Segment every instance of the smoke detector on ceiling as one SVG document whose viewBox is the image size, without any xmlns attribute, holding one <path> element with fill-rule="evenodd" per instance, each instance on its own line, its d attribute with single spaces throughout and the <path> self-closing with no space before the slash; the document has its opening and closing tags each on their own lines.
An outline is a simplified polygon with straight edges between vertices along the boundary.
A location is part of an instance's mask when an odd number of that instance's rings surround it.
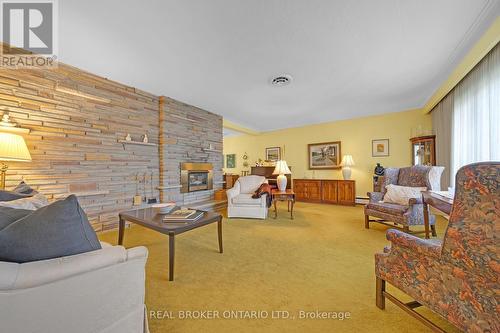
<svg viewBox="0 0 500 333">
<path fill-rule="evenodd" d="M 289 84 L 292 82 L 293 78 L 291 75 L 287 74 L 282 74 L 271 78 L 270 83 L 271 85 L 276 86 L 284 86 Z"/>
</svg>

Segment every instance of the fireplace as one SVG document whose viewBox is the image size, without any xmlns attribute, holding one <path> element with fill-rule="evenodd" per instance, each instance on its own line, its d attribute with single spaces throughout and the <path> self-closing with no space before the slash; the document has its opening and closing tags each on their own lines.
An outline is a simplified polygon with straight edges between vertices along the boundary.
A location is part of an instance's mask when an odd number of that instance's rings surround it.
<svg viewBox="0 0 500 333">
<path fill-rule="evenodd" d="M 181 193 L 185 193 L 198 191 L 209 190 L 213 189 L 213 168 L 211 163 L 181 163 Z"/>
<path fill-rule="evenodd" d="M 202 190 L 207 190 L 208 188 L 208 171 L 188 171 L 188 192 L 190 192 Z"/>
</svg>

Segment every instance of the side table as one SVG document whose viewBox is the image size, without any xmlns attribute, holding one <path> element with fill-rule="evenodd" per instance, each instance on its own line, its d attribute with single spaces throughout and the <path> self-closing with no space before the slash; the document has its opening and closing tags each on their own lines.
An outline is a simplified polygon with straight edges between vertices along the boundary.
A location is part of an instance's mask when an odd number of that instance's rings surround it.
<svg viewBox="0 0 500 333">
<path fill-rule="evenodd" d="M 293 215 L 293 211 L 295 200 L 295 193 L 290 189 L 285 190 L 287 191 L 282 192 L 275 190 L 272 191 L 272 198 L 274 206 L 275 214 L 275 220 L 277 217 L 277 201 L 287 201 L 288 206 L 288 210 L 290 214 L 291 219 L 294 219 Z"/>
</svg>

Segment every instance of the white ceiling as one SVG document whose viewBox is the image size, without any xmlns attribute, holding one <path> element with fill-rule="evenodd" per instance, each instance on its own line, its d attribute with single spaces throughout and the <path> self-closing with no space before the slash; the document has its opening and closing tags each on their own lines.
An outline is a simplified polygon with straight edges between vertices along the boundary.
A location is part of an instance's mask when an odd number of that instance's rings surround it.
<svg viewBox="0 0 500 333">
<path fill-rule="evenodd" d="M 498 15 L 500 11 L 500 0 L 312 0 L 149 0 L 60 0 L 60 61 L 156 94 L 168 96 L 222 115 L 230 121 L 261 131 L 404 110 L 421 107 Z M 270 77 L 289 72 L 294 78 L 293 84 L 283 87 L 269 86 Z"/>
</svg>

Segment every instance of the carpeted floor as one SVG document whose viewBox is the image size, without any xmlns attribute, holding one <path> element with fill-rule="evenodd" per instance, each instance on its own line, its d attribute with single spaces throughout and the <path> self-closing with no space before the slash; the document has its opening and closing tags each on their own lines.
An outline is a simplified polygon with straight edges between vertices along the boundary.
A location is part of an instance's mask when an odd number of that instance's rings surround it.
<svg viewBox="0 0 500 333">
<path fill-rule="evenodd" d="M 364 229 L 363 206 L 349 207 L 316 204 L 296 203 L 295 220 L 290 220 L 286 211 L 286 207 L 283 203 L 279 208 L 280 217 L 276 220 L 270 218 L 264 220 L 224 219 L 224 254 L 218 254 L 216 223 L 181 235 L 176 238 L 175 282 L 168 282 L 168 237 L 136 225 L 125 232 L 125 247 L 144 245 L 149 249 L 146 286 L 146 303 L 149 311 L 156 311 L 156 318 L 149 318 L 151 332 L 402 332 L 431 332 L 425 326 L 388 301 L 385 312 L 375 307 L 374 253 L 382 250 L 388 243 L 385 238 L 385 226 L 374 224 L 369 231 Z M 301 310 L 308 313 L 316 311 L 336 312 L 338 317 L 350 313 L 350 318 L 336 319 L 301 318 Z M 214 317 L 218 311 L 219 319 L 181 319 L 183 311 L 211 311 Z M 419 311 L 438 323 L 449 332 L 456 331 L 427 309 Z M 116 244 L 117 232 L 110 232 L 99 235 L 102 240 Z M 259 311 L 255 315 L 268 318 L 238 319 L 224 317 L 253 315 L 247 311 Z M 441 238 L 447 222 L 440 217 L 438 224 L 438 233 Z M 401 295 L 389 286 L 389 290 Z"/>
</svg>

